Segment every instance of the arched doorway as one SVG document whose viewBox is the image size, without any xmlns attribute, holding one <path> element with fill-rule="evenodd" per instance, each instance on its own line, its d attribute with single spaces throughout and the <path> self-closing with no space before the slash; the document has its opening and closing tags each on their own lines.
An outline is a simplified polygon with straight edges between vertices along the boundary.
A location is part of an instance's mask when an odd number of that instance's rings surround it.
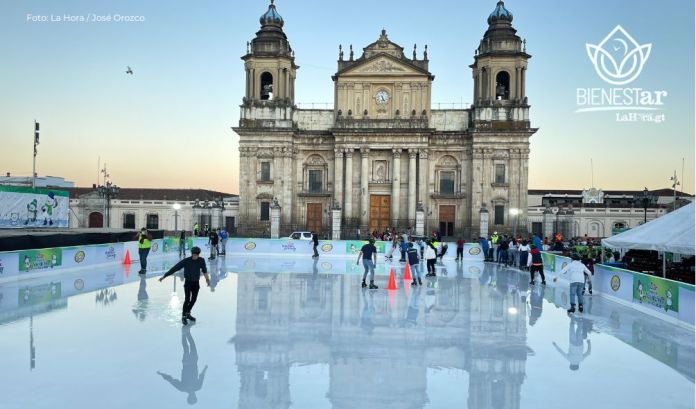
<svg viewBox="0 0 696 409">
<path fill-rule="evenodd" d="M 93 212 L 89 214 L 88 227 L 91 228 L 103 228 L 104 222 L 104 218 L 102 213 L 98 212 Z"/>
</svg>

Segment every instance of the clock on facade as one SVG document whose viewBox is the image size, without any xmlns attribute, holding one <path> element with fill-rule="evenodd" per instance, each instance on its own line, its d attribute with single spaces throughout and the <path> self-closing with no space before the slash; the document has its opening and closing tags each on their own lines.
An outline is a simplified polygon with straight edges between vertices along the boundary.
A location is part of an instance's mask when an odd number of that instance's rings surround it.
<svg viewBox="0 0 696 409">
<path fill-rule="evenodd" d="M 388 103 L 390 96 L 388 92 L 384 90 L 382 90 L 377 93 L 375 97 L 377 104 L 379 104 L 383 105 Z"/>
</svg>

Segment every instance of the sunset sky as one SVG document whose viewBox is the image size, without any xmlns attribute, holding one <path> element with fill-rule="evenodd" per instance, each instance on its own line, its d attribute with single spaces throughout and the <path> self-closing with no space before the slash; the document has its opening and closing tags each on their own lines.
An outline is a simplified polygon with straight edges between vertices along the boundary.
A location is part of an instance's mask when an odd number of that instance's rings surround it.
<svg viewBox="0 0 696 409">
<path fill-rule="evenodd" d="M 259 27 L 258 17 L 267 10 L 268 1 L 151 1 L 26 0 L 0 2 L 0 51 L 3 63 L 0 69 L 0 171 L 21 175 L 31 175 L 33 120 L 42 123 L 37 172 L 41 175 L 61 176 L 82 186 L 97 182 L 99 156 L 107 166 L 113 182 L 123 187 L 171 187 L 212 189 L 230 193 L 238 193 L 238 138 L 230 128 L 237 125 L 245 81 L 242 56 Z M 546 0 L 507 0 L 506 6 L 514 15 L 513 25 L 527 42 L 530 59 L 527 86 L 533 126 L 541 129 L 531 138 L 530 189 L 581 189 L 591 186 L 591 158 L 594 163 L 594 186 L 606 189 L 668 188 L 674 169 L 681 179 L 683 157 L 685 168 L 682 190 L 694 193 L 694 3 L 681 0 L 592 0 L 565 2 Z M 377 39 L 381 29 L 386 28 L 390 39 L 410 50 L 415 42 L 421 54 L 423 45 L 428 44 L 431 71 L 435 76 L 432 100 L 436 103 L 471 103 L 473 90 L 470 67 L 475 50 L 487 27 L 486 18 L 495 7 L 496 0 L 452 1 L 356 0 L 346 4 L 315 0 L 276 1 L 299 66 L 296 97 L 298 103 L 324 103 L 333 101 L 332 75 L 336 70 L 339 43 L 359 50 Z M 667 92 L 662 111 L 665 123 L 618 123 L 613 112 L 575 113 L 577 88 L 610 88 L 598 75 L 586 51 L 586 43 L 597 44 L 619 24 L 640 44 L 652 43 L 651 53 L 638 79 L 624 87 Z M 50 22 L 51 16 L 83 16 L 89 14 L 143 16 L 145 22 Z M 32 21 L 27 15 L 46 16 L 50 21 Z M 134 75 L 125 74 L 126 65 L 133 67 Z"/>
</svg>

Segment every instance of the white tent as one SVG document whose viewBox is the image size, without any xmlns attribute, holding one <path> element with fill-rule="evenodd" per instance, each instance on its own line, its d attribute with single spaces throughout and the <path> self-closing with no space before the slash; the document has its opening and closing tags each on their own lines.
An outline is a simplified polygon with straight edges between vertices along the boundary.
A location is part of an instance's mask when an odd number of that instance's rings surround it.
<svg viewBox="0 0 696 409">
<path fill-rule="evenodd" d="M 695 255 L 695 204 L 692 203 L 677 210 L 635 228 L 603 240 L 602 245 L 609 248 L 631 249 L 652 250 L 662 252 L 668 252 L 689 255 Z"/>
</svg>

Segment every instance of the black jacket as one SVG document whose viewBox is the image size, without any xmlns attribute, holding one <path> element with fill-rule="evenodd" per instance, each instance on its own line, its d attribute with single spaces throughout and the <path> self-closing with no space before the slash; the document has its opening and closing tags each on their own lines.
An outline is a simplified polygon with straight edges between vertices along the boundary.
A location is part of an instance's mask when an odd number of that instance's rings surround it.
<svg viewBox="0 0 696 409">
<path fill-rule="evenodd" d="M 201 270 L 203 273 L 207 273 L 207 269 L 205 260 L 201 257 L 195 260 L 191 257 L 187 257 L 180 261 L 169 270 L 163 277 L 164 278 L 175 273 L 183 268 L 184 270 L 184 276 L 186 281 L 198 282 L 200 280 Z"/>
</svg>

